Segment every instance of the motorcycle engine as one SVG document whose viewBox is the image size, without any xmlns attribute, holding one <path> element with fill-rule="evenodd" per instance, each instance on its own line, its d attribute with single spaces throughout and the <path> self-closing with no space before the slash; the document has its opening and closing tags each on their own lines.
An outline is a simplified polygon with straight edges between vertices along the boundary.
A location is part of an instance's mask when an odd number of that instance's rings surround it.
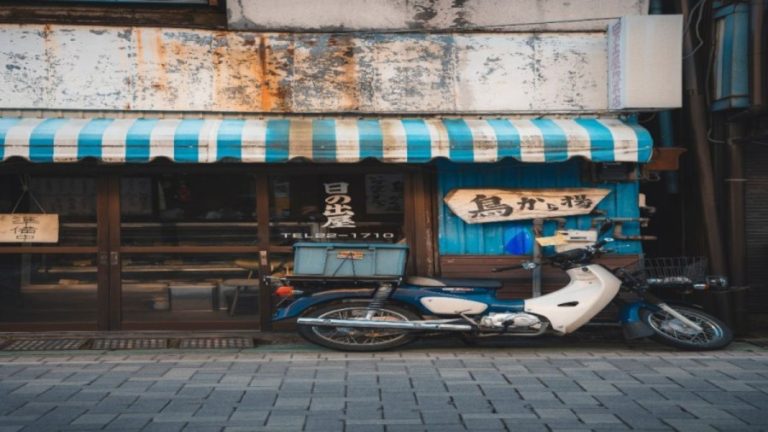
<svg viewBox="0 0 768 432">
<path fill-rule="evenodd" d="M 492 328 L 501 328 L 505 327 L 512 328 L 522 328 L 537 329 L 541 328 L 542 323 L 538 317 L 534 315 L 526 313 L 491 313 L 481 318 L 479 323 L 481 327 Z"/>
</svg>

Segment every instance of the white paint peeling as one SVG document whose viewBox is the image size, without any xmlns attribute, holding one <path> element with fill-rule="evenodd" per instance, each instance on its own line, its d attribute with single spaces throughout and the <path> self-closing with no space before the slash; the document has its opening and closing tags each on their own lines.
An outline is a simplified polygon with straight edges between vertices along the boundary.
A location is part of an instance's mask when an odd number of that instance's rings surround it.
<svg viewBox="0 0 768 432">
<path fill-rule="evenodd" d="M 531 64 L 534 54 L 535 46 L 529 42 L 534 36 L 513 38 L 503 35 L 461 35 L 455 37 L 457 54 L 456 104 L 459 111 L 493 111 L 497 110 L 526 111 L 536 108 L 531 104 L 535 74 Z"/>
<path fill-rule="evenodd" d="M 142 28 L 101 28 L 70 26 L 0 25 L 0 109 L 93 110 L 151 112 L 224 112 L 277 114 L 284 113 L 438 113 L 453 114 L 579 112 L 601 112 L 607 109 L 607 45 L 605 32 L 469 34 L 305 34 L 227 33 L 198 30 Z"/>
<path fill-rule="evenodd" d="M 22 109 L 35 108 L 46 106 L 45 97 L 47 93 L 48 78 L 47 74 L 48 64 L 45 56 L 44 27 L 38 26 L 4 25 L 0 29 L 0 104 L 5 107 L 11 106 Z"/>
<path fill-rule="evenodd" d="M 507 31 L 584 31 L 603 30 L 608 22 L 600 18 L 609 19 L 626 15 L 645 15 L 648 11 L 649 0 L 409 0 L 233 0 L 227 2 L 229 27 L 238 30 L 306 31 L 351 30 L 367 30 L 382 31 L 424 29 L 441 30 L 458 30 L 476 28 L 499 27 Z"/>
<path fill-rule="evenodd" d="M 63 109 L 75 109 L 86 106 L 92 109 L 109 109 L 117 106 L 121 109 L 131 109 L 133 65 L 130 59 L 131 44 L 127 36 L 131 34 L 129 30 L 117 31 L 110 28 L 100 27 L 78 28 L 52 27 L 49 36 L 44 40 L 48 70 L 48 82 L 47 105 Z M 97 73 L 100 71 L 108 71 L 108 73 Z"/>
<path fill-rule="evenodd" d="M 594 107 L 607 110 L 607 42 L 604 33 L 583 34 L 578 38 L 571 38 L 566 35 L 552 34 L 543 34 L 536 37 L 534 67 L 536 72 L 534 85 L 535 91 L 531 98 L 533 110 L 538 106 L 546 106 L 553 110 L 589 110 Z"/>
</svg>

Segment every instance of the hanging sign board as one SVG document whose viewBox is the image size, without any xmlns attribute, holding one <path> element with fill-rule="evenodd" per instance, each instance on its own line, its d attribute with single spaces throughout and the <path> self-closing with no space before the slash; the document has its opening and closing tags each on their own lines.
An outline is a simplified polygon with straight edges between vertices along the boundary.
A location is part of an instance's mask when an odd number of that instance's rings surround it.
<svg viewBox="0 0 768 432">
<path fill-rule="evenodd" d="M 542 218 L 547 218 L 587 214 L 591 212 L 604 197 L 610 193 L 610 189 L 584 188 L 568 188 L 566 189 L 454 189 L 447 194 L 444 201 L 453 213 L 469 224 L 496 222 Z"/>
<path fill-rule="evenodd" d="M 59 214 L 28 214 L 14 213 L 12 214 L 0 214 L 0 243 L 57 243 L 59 238 Z"/>
</svg>

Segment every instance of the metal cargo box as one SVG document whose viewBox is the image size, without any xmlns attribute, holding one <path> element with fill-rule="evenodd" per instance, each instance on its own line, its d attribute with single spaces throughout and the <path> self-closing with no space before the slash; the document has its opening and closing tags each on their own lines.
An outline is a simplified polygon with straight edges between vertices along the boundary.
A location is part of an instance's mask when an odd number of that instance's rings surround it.
<svg viewBox="0 0 768 432">
<path fill-rule="evenodd" d="M 403 275 L 405 266 L 408 246 L 400 244 L 346 243 L 309 243 L 303 242 L 294 244 L 294 275 L 299 276 L 311 276 L 333 278 L 339 277 L 348 278 L 398 278 Z"/>
</svg>

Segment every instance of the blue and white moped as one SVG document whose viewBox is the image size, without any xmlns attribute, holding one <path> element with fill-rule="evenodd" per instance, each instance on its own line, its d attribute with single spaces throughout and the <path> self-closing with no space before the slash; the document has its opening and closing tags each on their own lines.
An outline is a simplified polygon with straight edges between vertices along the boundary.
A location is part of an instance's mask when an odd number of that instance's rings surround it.
<svg viewBox="0 0 768 432">
<path fill-rule="evenodd" d="M 571 281 L 559 290 L 531 299 L 498 299 L 495 292 L 502 286 L 498 280 L 462 280 L 419 277 L 407 278 L 399 283 L 382 283 L 375 287 L 326 289 L 308 294 L 285 285 L 275 291 L 282 299 L 273 321 L 296 319 L 298 331 L 309 342 L 332 349 L 348 351 L 377 351 L 400 347 L 424 335 L 446 332 L 457 333 L 466 338 L 490 336 L 538 336 L 550 333 L 561 335 L 572 333 L 588 322 L 612 301 L 620 305 L 620 322 L 628 339 L 651 337 L 659 342 L 683 349 L 696 350 L 718 349 L 727 346 L 734 339 L 731 330 L 720 320 L 694 307 L 668 304 L 649 293 L 644 281 L 624 269 L 613 270 L 592 262 L 612 239 L 605 238 L 585 248 L 571 250 L 551 256 L 544 263 L 565 270 Z M 496 272 L 522 268 L 533 269 L 537 265 L 526 261 L 522 265 L 492 269 Z M 621 290 L 634 292 L 634 299 L 626 301 L 617 297 Z M 611 225 L 604 225 L 600 233 L 606 233 Z"/>
</svg>

